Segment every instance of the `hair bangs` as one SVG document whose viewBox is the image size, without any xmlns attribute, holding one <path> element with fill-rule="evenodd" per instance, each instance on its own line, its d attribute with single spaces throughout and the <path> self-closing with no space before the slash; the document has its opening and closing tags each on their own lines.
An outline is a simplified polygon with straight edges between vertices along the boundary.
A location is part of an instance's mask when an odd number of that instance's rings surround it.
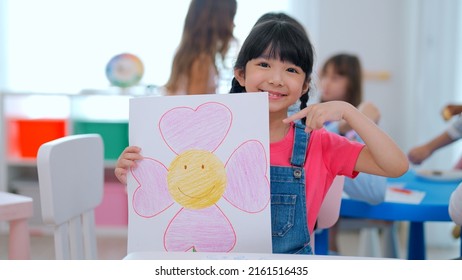
<svg viewBox="0 0 462 280">
<path fill-rule="evenodd" d="M 312 69 L 310 61 L 302 58 L 307 57 L 307 53 L 304 52 L 304 48 L 297 48 L 298 43 L 296 39 L 289 34 L 283 33 L 278 33 L 273 39 L 267 49 L 265 53 L 270 58 L 292 63 L 303 69 L 303 70 L 307 75 L 311 75 Z"/>
<path fill-rule="evenodd" d="M 290 62 L 301 68 L 306 73 L 307 77 L 311 75 L 313 62 L 313 52 L 311 44 L 305 34 L 300 30 L 287 22 L 268 21 L 259 24 L 255 26 L 243 44 L 239 58 L 236 62 L 236 67 L 241 68 L 245 67 L 246 62 L 259 57 L 264 56 Z"/>
</svg>

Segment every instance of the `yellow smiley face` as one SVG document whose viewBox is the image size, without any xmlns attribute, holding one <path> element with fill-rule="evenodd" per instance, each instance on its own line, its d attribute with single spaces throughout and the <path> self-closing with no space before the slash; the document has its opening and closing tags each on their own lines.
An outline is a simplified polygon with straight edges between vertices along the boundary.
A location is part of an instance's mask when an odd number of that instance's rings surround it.
<svg viewBox="0 0 462 280">
<path fill-rule="evenodd" d="M 173 199 L 186 208 L 195 209 L 202 209 L 210 206 L 214 204 L 220 199 L 224 192 L 227 184 L 226 173 L 224 165 L 219 158 L 209 151 L 197 150 L 189 150 L 177 156 L 172 162 L 169 167 L 167 178 L 169 192 Z"/>
</svg>

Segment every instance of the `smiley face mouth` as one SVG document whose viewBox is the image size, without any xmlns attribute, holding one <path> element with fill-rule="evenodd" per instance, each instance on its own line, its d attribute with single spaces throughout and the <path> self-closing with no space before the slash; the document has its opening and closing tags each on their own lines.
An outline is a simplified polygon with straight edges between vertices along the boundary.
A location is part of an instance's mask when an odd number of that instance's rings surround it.
<svg viewBox="0 0 462 280">
<path fill-rule="evenodd" d="M 214 186 L 210 188 L 208 192 L 204 194 L 199 196 L 195 196 L 189 195 L 182 191 L 179 187 L 177 188 L 180 193 L 189 198 L 198 199 L 198 198 L 200 199 L 208 196 L 212 193 L 215 188 L 215 186 Z"/>
</svg>

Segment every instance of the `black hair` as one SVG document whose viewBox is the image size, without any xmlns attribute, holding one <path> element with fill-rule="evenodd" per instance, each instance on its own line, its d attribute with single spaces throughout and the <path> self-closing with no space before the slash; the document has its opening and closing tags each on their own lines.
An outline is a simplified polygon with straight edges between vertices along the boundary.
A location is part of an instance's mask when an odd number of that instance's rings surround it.
<svg viewBox="0 0 462 280">
<path fill-rule="evenodd" d="M 264 22 L 272 20 L 292 23 L 305 32 L 305 30 L 302 24 L 300 23 L 294 18 L 282 12 L 269 12 L 264 14 L 259 18 L 255 24 L 256 25 L 257 25 Z"/>
<path fill-rule="evenodd" d="M 301 68 L 306 73 L 306 82 L 310 81 L 313 69 L 314 57 L 314 49 L 304 29 L 299 28 L 301 25 L 294 20 L 289 20 L 278 17 L 272 18 L 266 20 L 257 22 L 244 42 L 239 53 L 233 69 L 240 69 L 244 70 L 248 61 L 259 57 L 266 53 L 272 58 L 290 62 Z M 245 88 L 241 86 L 237 80 L 233 77 L 230 93 L 240 93 L 245 92 Z M 306 108 L 309 97 L 308 96 L 309 87 L 307 92 L 303 94 L 300 99 L 301 102 L 300 109 Z"/>
</svg>

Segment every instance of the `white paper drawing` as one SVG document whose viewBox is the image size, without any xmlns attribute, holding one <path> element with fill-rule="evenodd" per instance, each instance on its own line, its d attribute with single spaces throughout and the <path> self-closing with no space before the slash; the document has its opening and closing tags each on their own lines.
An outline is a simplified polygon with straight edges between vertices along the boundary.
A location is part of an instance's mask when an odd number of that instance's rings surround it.
<svg viewBox="0 0 462 280">
<path fill-rule="evenodd" d="M 153 250 L 179 251 L 216 252 L 246 251 L 271 252 L 270 202 L 267 95 L 259 93 L 251 94 L 135 98 L 130 101 L 130 144 L 142 147 L 143 160 L 137 163 L 137 167 L 132 169 L 129 184 L 129 251 L 148 250 L 141 239 L 153 239 L 147 242 Z M 253 233 L 243 229 L 249 226 L 252 222 Z M 248 123 L 255 125 L 255 129 L 249 129 Z M 158 139 L 150 144 L 148 139 Z"/>
</svg>

